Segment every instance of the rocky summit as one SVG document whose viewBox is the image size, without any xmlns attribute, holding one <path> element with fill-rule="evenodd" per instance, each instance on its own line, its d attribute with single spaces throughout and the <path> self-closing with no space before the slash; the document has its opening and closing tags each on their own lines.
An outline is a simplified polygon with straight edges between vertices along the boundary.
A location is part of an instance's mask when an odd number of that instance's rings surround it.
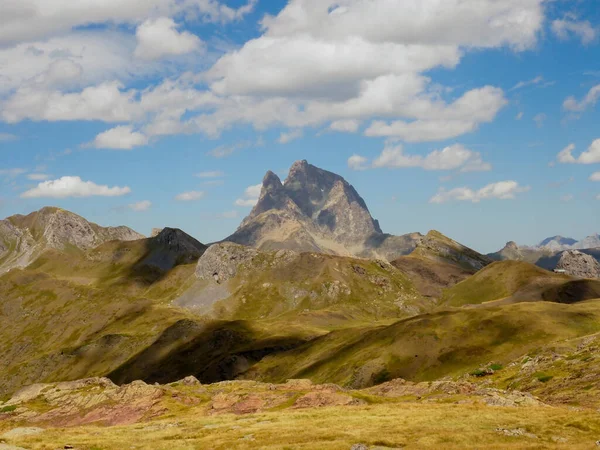
<svg viewBox="0 0 600 450">
<path fill-rule="evenodd" d="M 421 235 L 417 233 L 399 237 L 388 235 L 383 233 L 377 220 L 372 217 L 366 203 L 354 188 L 341 176 L 316 167 L 304 160 L 295 162 L 283 184 L 276 174 L 270 171 L 265 175 L 259 200 L 251 212 L 243 221 L 237 231 L 225 240 L 266 250 L 281 249 L 289 249 L 299 251 L 314 251 L 347 256 L 378 257 L 390 260 L 409 253 L 414 249 Z"/>
<path fill-rule="evenodd" d="M 15 215 L 0 221 L 0 273 L 6 272 L 13 268 L 25 267 L 35 260 L 40 254 L 49 249 L 64 250 L 70 248 L 89 250 L 105 242 L 115 240 L 128 241 L 141 239 L 145 237 L 125 226 L 113 227 L 102 227 L 87 220 L 71 212 L 58 208 L 47 207 L 27 215 Z"/>
</svg>

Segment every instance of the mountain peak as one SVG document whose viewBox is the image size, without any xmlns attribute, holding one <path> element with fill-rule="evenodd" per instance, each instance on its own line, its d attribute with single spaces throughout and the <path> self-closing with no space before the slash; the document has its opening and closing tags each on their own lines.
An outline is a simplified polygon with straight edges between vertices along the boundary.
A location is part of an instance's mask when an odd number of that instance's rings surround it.
<svg viewBox="0 0 600 450">
<path fill-rule="evenodd" d="M 383 234 L 378 223 L 371 215 L 365 202 L 355 189 L 341 176 L 309 164 L 305 159 L 293 163 L 284 184 L 272 171 L 267 172 L 264 178 L 260 198 L 251 212 L 243 221 L 237 232 L 228 239 L 233 242 L 265 248 L 289 248 L 302 251 L 325 251 L 338 254 L 361 254 L 365 247 L 371 246 L 367 242 L 382 242 L 386 239 L 372 239 L 372 237 Z"/>
<path fill-rule="evenodd" d="M 518 244 L 517 243 L 513 241 L 510 241 L 506 243 L 505 248 L 506 249 L 514 250 L 518 250 L 519 248 Z"/>
<path fill-rule="evenodd" d="M 273 172 L 269 170 L 265 175 L 263 178 L 263 183 L 262 181 L 263 188 L 278 188 L 283 187 L 283 185 L 279 177 Z"/>
</svg>

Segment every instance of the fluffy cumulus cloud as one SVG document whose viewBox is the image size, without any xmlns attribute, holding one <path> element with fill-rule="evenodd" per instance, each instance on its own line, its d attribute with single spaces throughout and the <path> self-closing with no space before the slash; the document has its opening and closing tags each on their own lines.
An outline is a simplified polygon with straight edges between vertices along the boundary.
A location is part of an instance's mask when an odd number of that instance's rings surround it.
<svg viewBox="0 0 600 450">
<path fill-rule="evenodd" d="M 453 201 L 465 201 L 475 203 L 488 199 L 499 199 L 503 200 L 514 199 L 517 194 L 529 191 L 531 187 L 525 186 L 521 186 L 517 181 L 503 181 L 490 184 L 478 190 L 474 190 L 467 187 L 461 187 L 448 190 L 441 188 L 436 195 L 430 199 L 430 203 L 440 204 Z"/>
<path fill-rule="evenodd" d="M 21 198 L 57 198 L 80 197 L 89 197 L 96 196 L 113 197 L 125 195 L 131 192 L 130 187 L 110 187 L 106 185 L 99 185 L 90 181 L 83 181 L 79 176 L 65 176 L 55 180 L 44 181 L 36 187 L 21 194 Z"/>
<path fill-rule="evenodd" d="M 118 126 L 97 135 L 90 145 L 96 148 L 105 149 L 132 150 L 132 148 L 145 145 L 148 143 L 148 138 L 142 133 L 134 131 L 131 126 Z"/>
<path fill-rule="evenodd" d="M 587 94 L 582 100 L 578 100 L 573 96 L 568 97 L 563 104 L 563 109 L 570 112 L 578 113 L 583 112 L 587 109 L 594 106 L 600 98 L 600 85 L 596 85 L 589 90 Z"/>
<path fill-rule="evenodd" d="M 255 206 L 259 199 L 262 187 L 262 183 L 257 185 L 249 186 L 245 191 L 243 196 L 235 201 L 235 206 L 247 207 L 251 207 Z"/>
<path fill-rule="evenodd" d="M 591 164 L 600 163 L 600 139 L 596 139 L 588 148 L 587 150 L 583 152 L 578 156 L 574 156 L 573 153 L 576 149 L 575 144 L 570 144 L 558 153 L 557 158 L 558 162 L 566 164 Z"/>
<path fill-rule="evenodd" d="M 591 180 L 589 181 L 600 182 L 600 171 L 592 174 L 589 179 Z"/>
<path fill-rule="evenodd" d="M 131 91 L 124 91 L 122 83 L 114 81 L 102 83 L 96 86 L 90 86 L 79 92 L 64 93 L 58 90 L 40 90 L 27 86 L 18 89 L 15 94 L 4 102 L 0 111 L 0 118 L 9 123 L 15 123 L 28 118 L 35 120 L 59 121 L 94 120 L 109 122 L 122 122 L 131 120 L 135 118 L 133 99 L 135 92 Z"/>
<path fill-rule="evenodd" d="M 201 199 L 205 197 L 205 192 L 201 191 L 187 191 L 189 192 L 184 192 L 177 195 L 175 198 L 178 201 L 188 202 L 191 201 L 196 201 Z"/>
<path fill-rule="evenodd" d="M 320 127 L 339 132 L 357 132 L 364 122 L 366 135 L 392 137 L 411 142 L 440 141 L 476 131 L 481 125 L 492 122 L 507 102 L 503 90 L 492 86 L 480 86 L 460 93 L 440 88 L 427 74 L 434 68 L 456 68 L 464 54 L 474 49 L 509 48 L 515 52 L 533 48 L 545 18 L 542 0 L 406 0 L 292 0 L 275 16 L 266 16 L 262 22 L 262 35 L 221 56 L 211 68 L 200 74 L 186 73 L 155 87 L 131 89 L 126 82 L 133 77 L 171 69 L 160 59 L 200 51 L 205 47 L 199 39 L 179 26 L 184 22 L 229 22 L 241 19 L 256 6 L 252 0 L 235 9 L 215 0 L 152 0 L 61 2 L 57 0 L 11 0 L 0 21 L 0 74 L 9 81 L 8 94 L 0 106 L 0 120 L 13 123 L 23 120 L 97 120 L 112 123 L 128 123 L 146 137 L 199 133 L 215 137 L 237 125 L 250 125 L 259 130 L 280 126 L 293 131 L 280 137 L 284 141 L 299 134 L 306 127 Z M 137 30 L 135 36 L 123 27 L 100 31 L 111 39 L 100 38 L 99 31 L 81 31 L 81 24 L 124 24 Z M 26 64 L 2 66 L 3 61 L 16 61 L 26 57 Z M 17 52 L 8 58 L 2 51 Z"/>
<path fill-rule="evenodd" d="M 440 150 L 435 150 L 425 156 L 414 154 L 407 154 L 402 145 L 387 145 L 382 152 L 373 162 L 369 164 L 367 158 L 357 155 L 352 156 L 348 161 L 348 165 L 351 169 L 358 170 L 364 170 L 369 167 L 376 168 L 420 168 L 431 171 L 442 171 L 457 170 L 461 172 L 475 172 L 488 171 L 492 168 L 491 164 L 484 162 L 480 153 L 470 150 L 459 144 L 455 144 L 444 148 Z"/>
<path fill-rule="evenodd" d="M 148 200 L 143 200 L 145 201 L 141 201 L 127 205 L 129 206 L 127 207 L 133 211 L 140 212 L 146 211 L 150 209 L 152 205 L 152 202 Z"/>
<path fill-rule="evenodd" d="M 566 40 L 574 36 L 578 37 L 583 44 L 588 44 L 595 40 L 598 34 L 598 30 L 588 21 L 580 21 L 571 15 L 563 19 L 558 19 L 553 21 L 551 27 L 554 34 L 561 40 Z"/>
<path fill-rule="evenodd" d="M 238 20 L 253 10 L 257 0 L 251 0 L 238 8 L 232 8 L 217 0 L 107 0 L 82 0 L 75 2 L 60 0 L 8 0 L 3 2 L 0 18 L 0 46 L 22 41 L 27 41 L 67 32 L 80 25 L 109 23 L 132 24 L 138 23 L 141 19 L 153 17 L 183 15 L 191 19 L 198 19 L 202 21 L 223 23 Z"/>
<path fill-rule="evenodd" d="M 176 56 L 198 51 L 204 49 L 204 45 L 198 37 L 186 31 L 178 31 L 176 23 L 173 19 L 166 17 L 147 20 L 138 27 L 136 32 L 137 44 L 134 55 L 140 59 L 151 60 L 159 59 L 166 56 Z"/>
</svg>

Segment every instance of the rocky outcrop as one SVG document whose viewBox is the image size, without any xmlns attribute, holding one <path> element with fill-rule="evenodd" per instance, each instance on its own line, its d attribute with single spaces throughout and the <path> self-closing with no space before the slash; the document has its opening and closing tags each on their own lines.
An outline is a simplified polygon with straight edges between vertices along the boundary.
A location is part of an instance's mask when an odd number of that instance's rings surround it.
<svg viewBox="0 0 600 450">
<path fill-rule="evenodd" d="M 154 237 L 147 240 L 147 244 L 150 250 L 148 254 L 142 262 L 143 265 L 155 267 L 163 271 L 167 271 L 178 265 L 195 263 L 206 251 L 207 246 L 203 244 L 179 229 L 169 228 L 164 228 Z"/>
<path fill-rule="evenodd" d="M 225 240 L 265 250 L 289 249 L 293 250 L 320 252 L 348 256 L 377 257 L 391 260 L 411 252 L 416 247 L 416 240 L 420 237 L 413 234 L 399 237 L 383 234 L 378 222 L 371 215 L 365 202 L 351 185 L 339 175 L 321 169 L 311 165 L 306 161 L 297 161 L 292 166 L 284 183 L 272 172 L 268 171 L 263 180 L 262 190 L 258 202 L 249 215 L 245 218 L 236 232 Z"/>
<path fill-rule="evenodd" d="M 575 250 L 570 250 L 563 253 L 556 267 L 557 270 L 564 270 L 569 275 L 581 278 L 600 278 L 600 263 L 591 256 Z"/>
<path fill-rule="evenodd" d="M 223 283 L 236 276 L 237 272 L 239 266 L 252 260 L 259 255 L 259 252 L 251 248 L 236 244 L 226 242 L 212 245 L 199 260 L 195 272 L 198 278 L 204 280 L 213 280 L 219 283 Z"/>
<path fill-rule="evenodd" d="M 51 249 L 63 250 L 70 247 L 86 250 L 94 248 L 106 242 L 115 240 L 128 241 L 141 239 L 145 237 L 125 226 L 113 227 L 103 227 L 90 222 L 75 214 L 59 208 L 45 207 L 26 216 L 16 215 L 0 221 L 0 273 L 5 272 L 13 268 L 21 268 L 27 266 L 46 250 Z"/>
</svg>

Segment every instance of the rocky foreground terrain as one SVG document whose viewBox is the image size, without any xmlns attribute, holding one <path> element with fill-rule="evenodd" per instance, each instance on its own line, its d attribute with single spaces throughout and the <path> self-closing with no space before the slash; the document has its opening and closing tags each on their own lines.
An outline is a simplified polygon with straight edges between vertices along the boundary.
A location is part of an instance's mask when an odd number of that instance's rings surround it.
<svg viewBox="0 0 600 450">
<path fill-rule="evenodd" d="M 249 381 L 229 381 L 204 386 L 193 375 L 168 385 L 149 384 L 139 381 L 119 386 L 105 377 L 50 384 L 37 384 L 24 388 L 0 405 L 0 445 L 11 450 L 27 448 L 121 449 L 126 441 L 128 448 L 184 449 L 199 448 L 227 449 L 232 448 L 319 448 L 352 449 L 449 448 L 479 448 L 482 442 L 492 448 L 593 448 L 600 429 L 600 419 L 597 413 L 600 401 L 586 385 L 597 380 L 600 369 L 596 356 L 598 336 L 565 341 L 556 349 L 542 348 L 506 365 L 489 363 L 458 378 L 429 382 L 413 382 L 397 379 L 363 390 L 346 389 L 334 384 L 316 384 L 308 380 L 297 379 L 278 384 Z M 557 373 L 563 365 L 572 366 L 574 375 L 566 377 Z"/>
</svg>

